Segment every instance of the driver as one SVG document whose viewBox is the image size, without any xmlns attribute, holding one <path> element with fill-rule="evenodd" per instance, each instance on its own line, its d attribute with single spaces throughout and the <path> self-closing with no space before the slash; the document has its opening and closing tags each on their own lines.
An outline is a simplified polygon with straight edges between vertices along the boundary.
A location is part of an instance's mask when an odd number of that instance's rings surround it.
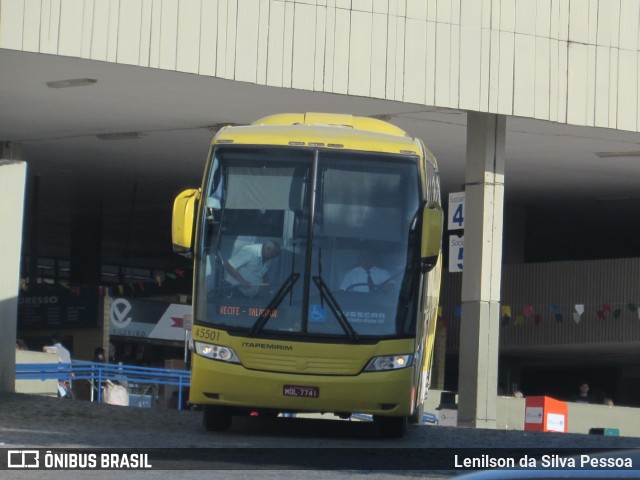
<svg viewBox="0 0 640 480">
<path fill-rule="evenodd" d="M 381 288 L 386 291 L 389 286 L 390 273 L 386 270 L 376 266 L 375 265 L 373 253 L 369 249 L 360 250 L 359 259 L 359 265 L 353 268 L 346 273 L 339 290 L 357 292 L 373 292 L 377 291 Z"/>
</svg>

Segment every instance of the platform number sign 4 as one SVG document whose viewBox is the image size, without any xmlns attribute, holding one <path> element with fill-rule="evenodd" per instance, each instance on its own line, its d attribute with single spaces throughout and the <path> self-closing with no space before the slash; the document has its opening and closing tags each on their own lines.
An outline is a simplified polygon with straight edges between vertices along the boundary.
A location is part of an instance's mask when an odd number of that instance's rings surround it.
<svg viewBox="0 0 640 480">
<path fill-rule="evenodd" d="M 464 208 L 465 192 L 458 192 L 456 193 L 450 193 L 449 196 L 448 221 L 448 230 L 459 230 L 464 229 Z"/>
<path fill-rule="evenodd" d="M 451 234 L 449 240 L 449 272 L 461 272 L 463 269 L 464 245 L 464 237 L 462 233 L 464 227 L 465 209 L 464 211 L 465 196 L 464 192 L 449 193 L 448 218 L 448 230 L 453 231 L 458 231 L 457 234 Z"/>
<path fill-rule="evenodd" d="M 449 272 L 461 272 L 463 269 L 464 239 L 464 236 L 459 236 L 454 234 L 449 236 Z"/>
<path fill-rule="evenodd" d="M 464 205 L 462 204 L 458 204 L 454 212 L 453 211 L 452 223 L 456 225 L 460 226 L 464 225 Z"/>
</svg>

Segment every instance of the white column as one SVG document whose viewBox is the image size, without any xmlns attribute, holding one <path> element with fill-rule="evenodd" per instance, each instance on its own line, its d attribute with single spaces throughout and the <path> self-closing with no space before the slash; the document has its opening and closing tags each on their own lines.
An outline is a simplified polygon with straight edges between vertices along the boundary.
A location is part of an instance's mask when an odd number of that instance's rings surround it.
<svg viewBox="0 0 640 480">
<path fill-rule="evenodd" d="M 462 284 L 462 312 L 460 337 L 459 396 L 458 424 L 465 427 L 496 428 L 496 405 L 499 335 L 501 263 L 503 220 L 504 174 L 504 153 L 506 120 L 504 116 L 483 113 L 469 112 L 467 116 L 467 141 L 465 183 L 465 237 L 464 266 Z"/>
<path fill-rule="evenodd" d="M 0 224 L 2 228 L 0 239 L 0 304 L 0 392 L 13 392 L 15 388 L 15 350 L 17 326 L 17 316 L 18 294 L 20 286 L 20 266 L 26 168 L 26 162 L 0 159 L 0 216 Z"/>
</svg>

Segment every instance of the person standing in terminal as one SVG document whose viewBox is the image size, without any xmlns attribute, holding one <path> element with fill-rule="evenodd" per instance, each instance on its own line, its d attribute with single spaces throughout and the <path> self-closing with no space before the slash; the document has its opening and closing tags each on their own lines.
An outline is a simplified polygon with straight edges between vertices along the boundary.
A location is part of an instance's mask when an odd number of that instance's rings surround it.
<svg viewBox="0 0 640 480">
<path fill-rule="evenodd" d="M 579 387 L 579 394 L 575 397 L 573 401 L 577 403 L 592 403 L 592 400 L 590 395 L 589 394 L 589 387 L 588 383 L 582 383 Z"/>
<path fill-rule="evenodd" d="M 101 347 L 96 347 L 94 351 L 94 355 L 93 362 L 96 363 L 106 363 L 105 352 L 105 350 Z"/>
<path fill-rule="evenodd" d="M 71 355 L 69 351 L 62 345 L 61 340 L 61 335 L 57 334 L 52 334 L 52 345 L 43 347 L 43 351 L 50 353 L 55 353 L 58 355 L 59 363 L 71 363 Z"/>
<path fill-rule="evenodd" d="M 71 353 L 61 344 L 61 335 L 57 334 L 52 334 L 52 345 L 43 347 L 44 352 L 57 354 L 59 363 L 66 364 L 71 364 Z M 58 388 L 59 396 L 62 398 L 75 399 L 70 378 L 73 374 L 71 371 L 68 378 L 60 378 L 58 381 Z"/>
</svg>

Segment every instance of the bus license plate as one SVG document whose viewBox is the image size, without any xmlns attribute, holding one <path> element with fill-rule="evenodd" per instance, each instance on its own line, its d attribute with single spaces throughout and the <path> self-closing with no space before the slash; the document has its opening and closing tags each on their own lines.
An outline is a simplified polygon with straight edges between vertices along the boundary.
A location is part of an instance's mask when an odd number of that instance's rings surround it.
<svg viewBox="0 0 640 480">
<path fill-rule="evenodd" d="M 319 388 L 317 387 L 304 386 L 288 385 L 284 385 L 283 390 L 283 394 L 286 396 L 302 397 L 317 398 L 319 397 Z"/>
</svg>

